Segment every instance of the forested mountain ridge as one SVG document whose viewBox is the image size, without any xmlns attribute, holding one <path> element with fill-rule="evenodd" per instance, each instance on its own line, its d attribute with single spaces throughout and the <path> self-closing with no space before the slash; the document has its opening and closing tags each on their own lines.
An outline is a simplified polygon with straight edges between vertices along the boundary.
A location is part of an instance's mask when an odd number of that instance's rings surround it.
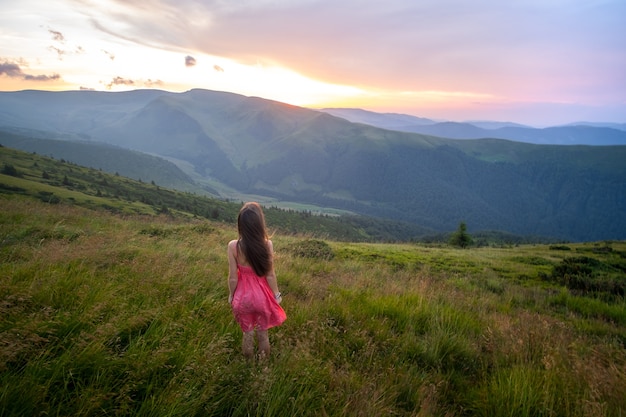
<svg viewBox="0 0 626 417">
<path fill-rule="evenodd" d="M 538 145 L 500 140 L 455 140 L 383 129 L 351 122 L 325 113 L 258 98 L 203 90 L 175 93 L 145 90 L 125 93 L 71 92 L 55 93 L 32 91 L 0 94 L 0 127 L 44 130 L 58 137 L 103 142 L 160 156 L 192 166 L 193 174 L 222 184 L 238 192 L 349 210 L 367 215 L 406 221 L 434 230 L 447 231 L 455 229 L 460 221 L 465 221 L 470 230 L 499 230 L 525 235 L 539 235 L 579 241 L 626 238 L 626 146 L 560 146 Z"/>
<path fill-rule="evenodd" d="M 121 175 L 108 173 L 101 169 L 89 168 L 76 163 L 0 145 L 0 208 L 10 200 L 39 200 L 49 204 L 62 204 L 66 206 L 80 206 L 99 211 L 103 210 L 126 215 L 152 216 L 165 214 L 172 219 L 206 219 L 223 223 L 235 223 L 242 202 L 225 200 L 162 187 L 152 179 L 148 181 L 133 179 Z M 314 214 L 310 211 L 296 211 L 268 205 L 264 211 L 271 233 L 277 232 L 286 235 L 293 235 L 353 242 L 385 242 L 412 241 L 445 242 L 448 238 L 447 234 L 437 233 L 409 223 L 349 214 L 337 215 Z M 477 236 L 475 244 L 549 243 L 551 239 L 531 238 L 502 233 Z M 158 158 L 132 151 L 116 148 L 117 156 L 130 165 L 138 165 L 139 170 L 143 168 L 147 159 L 154 163 Z M 62 141 L 48 140 L 52 145 L 49 149 L 63 152 L 74 147 L 79 151 L 90 148 L 94 151 L 108 151 L 107 145 L 65 142 L 66 147 L 58 148 Z M 167 170 L 167 161 L 161 160 L 158 164 Z M 0 143 L 8 138 L 0 132 Z"/>
</svg>

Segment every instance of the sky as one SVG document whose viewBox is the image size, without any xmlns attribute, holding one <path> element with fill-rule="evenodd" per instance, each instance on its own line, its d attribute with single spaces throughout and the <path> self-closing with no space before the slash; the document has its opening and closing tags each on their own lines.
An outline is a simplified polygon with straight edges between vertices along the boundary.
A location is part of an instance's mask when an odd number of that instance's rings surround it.
<svg viewBox="0 0 626 417">
<path fill-rule="evenodd" d="M 0 92 L 30 89 L 58 91 L 83 89 L 113 92 L 149 88 L 178 92 L 199 88 L 256 96 L 310 108 L 347 107 L 455 121 L 482 120 L 509 121 L 540 127 L 580 121 L 626 123 L 626 0 L 195 0 L 0 0 Z"/>
</svg>

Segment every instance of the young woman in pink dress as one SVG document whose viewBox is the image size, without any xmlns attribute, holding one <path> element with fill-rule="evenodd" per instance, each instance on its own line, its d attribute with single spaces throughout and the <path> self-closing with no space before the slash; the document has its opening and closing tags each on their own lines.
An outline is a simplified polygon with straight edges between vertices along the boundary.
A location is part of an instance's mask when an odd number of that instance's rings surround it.
<svg viewBox="0 0 626 417">
<path fill-rule="evenodd" d="M 270 344 L 268 334 L 268 329 L 282 324 L 286 319 L 286 315 L 280 304 L 282 300 L 278 287 L 273 261 L 273 245 L 267 234 L 264 215 L 261 206 L 254 201 L 243 205 L 238 216 L 238 229 L 239 239 L 230 241 L 228 245 L 229 275 L 228 281 L 229 293 L 229 299 L 235 319 L 243 331 L 242 348 L 243 354 L 250 359 L 254 356 L 255 332 L 258 344 L 259 358 L 269 358 Z"/>
</svg>

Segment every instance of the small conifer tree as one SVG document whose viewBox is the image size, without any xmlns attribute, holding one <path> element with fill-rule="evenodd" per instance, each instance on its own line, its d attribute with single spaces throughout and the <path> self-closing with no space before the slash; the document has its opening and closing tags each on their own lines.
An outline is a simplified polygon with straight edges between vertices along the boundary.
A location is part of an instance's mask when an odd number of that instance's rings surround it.
<svg viewBox="0 0 626 417">
<path fill-rule="evenodd" d="M 450 239 L 449 243 L 454 246 L 465 248 L 469 246 L 472 242 L 472 238 L 467 232 L 467 227 L 465 222 L 460 222 L 459 226 L 456 232 L 453 233 Z"/>
</svg>

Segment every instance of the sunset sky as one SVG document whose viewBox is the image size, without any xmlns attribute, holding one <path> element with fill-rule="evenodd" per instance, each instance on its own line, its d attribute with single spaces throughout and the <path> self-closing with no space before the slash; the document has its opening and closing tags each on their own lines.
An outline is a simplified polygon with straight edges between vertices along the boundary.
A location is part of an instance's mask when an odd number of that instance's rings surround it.
<svg viewBox="0 0 626 417">
<path fill-rule="evenodd" d="M 307 107 L 356 107 L 379 112 L 397 112 L 438 119 L 511 121 L 540 127 L 578 121 L 626 122 L 626 0 L 613 0 L 179 0 L 0 0 L 0 92 L 28 89 L 121 91 L 148 88 L 178 91 L 200 88 L 257 96 Z"/>
</svg>

